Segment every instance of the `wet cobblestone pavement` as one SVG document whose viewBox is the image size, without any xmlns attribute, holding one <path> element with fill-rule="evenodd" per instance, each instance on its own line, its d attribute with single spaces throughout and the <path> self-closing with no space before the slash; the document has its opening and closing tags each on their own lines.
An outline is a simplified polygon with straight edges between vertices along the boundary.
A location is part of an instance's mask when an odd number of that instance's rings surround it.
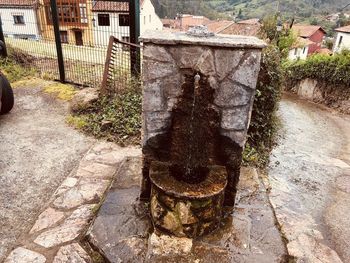
<svg viewBox="0 0 350 263">
<path fill-rule="evenodd" d="M 281 103 L 279 112 L 283 126 L 279 143 L 272 153 L 269 172 L 270 192 L 269 196 L 282 231 L 288 242 L 287 246 L 289 254 L 297 258 L 297 262 L 350 262 L 350 254 L 348 248 L 350 241 L 350 205 L 348 201 L 350 196 L 350 117 L 297 98 L 291 95 L 285 95 Z"/>
</svg>

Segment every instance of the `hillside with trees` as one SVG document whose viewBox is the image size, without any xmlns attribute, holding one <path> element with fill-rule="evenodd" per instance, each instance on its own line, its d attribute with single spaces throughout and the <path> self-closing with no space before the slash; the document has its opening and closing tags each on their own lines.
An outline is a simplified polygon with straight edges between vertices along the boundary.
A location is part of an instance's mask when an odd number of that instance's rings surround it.
<svg viewBox="0 0 350 263">
<path fill-rule="evenodd" d="M 158 14 L 162 17 L 173 17 L 178 13 L 190 13 L 200 15 L 204 15 L 210 18 L 223 18 L 221 17 L 231 18 L 235 17 L 239 19 L 243 19 L 255 17 L 264 17 L 265 15 L 273 13 L 279 10 L 283 16 L 287 18 L 294 17 L 301 21 L 306 20 L 313 16 L 324 16 L 331 13 L 338 12 L 349 3 L 350 5 L 350 0 L 266 0 L 182 0 L 178 1 L 168 0 L 153 0 Z M 350 6 L 343 10 L 350 12 Z"/>
</svg>

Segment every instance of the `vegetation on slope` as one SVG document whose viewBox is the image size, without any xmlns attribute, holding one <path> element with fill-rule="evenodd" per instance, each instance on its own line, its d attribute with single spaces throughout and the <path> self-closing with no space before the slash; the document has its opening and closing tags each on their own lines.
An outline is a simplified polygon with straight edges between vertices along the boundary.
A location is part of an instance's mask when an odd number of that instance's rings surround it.
<svg viewBox="0 0 350 263">
<path fill-rule="evenodd" d="M 168 0 L 153 0 L 157 13 L 162 17 L 175 17 L 177 13 L 189 13 L 197 15 L 204 15 L 212 19 L 222 17 L 230 18 L 237 17 L 238 19 L 255 18 L 261 18 L 272 13 L 279 11 L 284 17 L 289 18 L 295 17 L 299 21 L 308 21 L 318 16 L 322 17 L 333 12 L 338 12 L 350 2 L 347 0 L 187 0 L 176 1 Z M 343 11 L 350 11 L 350 7 L 349 7 Z"/>
<path fill-rule="evenodd" d="M 0 69 L 2 73 L 6 76 L 11 83 L 17 81 L 18 81 L 26 77 L 35 75 L 37 72 L 32 65 L 33 58 L 28 54 L 18 49 L 13 48 L 9 46 L 7 46 L 8 52 L 8 57 L 3 59 L 4 58 L 0 58 Z"/>
<path fill-rule="evenodd" d="M 350 82 L 350 51 L 345 50 L 340 53 L 331 56 L 320 54 L 313 55 L 307 58 L 306 60 L 288 61 L 283 64 L 286 82 L 287 86 L 294 86 L 295 83 L 301 80 L 306 78 L 310 78 L 326 82 L 330 84 L 337 84 L 344 85 L 348 86 Z"/>
<path fill-rule="evenodd" d="M 142 97 L 141 85 L 135 81 L 128 86 L 114 94 L 107 96 L 102 96 L 88 108 L 82 108 L 67 118 L 67 122 L 79 129 L 98 138 L 104 138 L 110 141 L 116 142 L 122 145 L 139 144 L 141 137 L 141 119 Z"/>
<path fill-rule="evenodd" d="M 258 78 L 255 97 L 247 141 L 244 154 L 244 162 L 248 164 L 263 167 L 267 165 L 269 160 L 269 154 L 275 143 L 275 140 L 279 126 L 279 122 L 276 114 L 281 94 L 281 88 L 283 76 L 281 61 L 286 58 L 289 48 L 295 43 L 296 38 L 289 29 L 285 29 L 281 32 L 276 31 L 277 16 L 270 16 L 264 18 L 262 22 L 262 28 L 259 36 L 269 44 L 262 52 L 261 66 Z"/>
</svg>

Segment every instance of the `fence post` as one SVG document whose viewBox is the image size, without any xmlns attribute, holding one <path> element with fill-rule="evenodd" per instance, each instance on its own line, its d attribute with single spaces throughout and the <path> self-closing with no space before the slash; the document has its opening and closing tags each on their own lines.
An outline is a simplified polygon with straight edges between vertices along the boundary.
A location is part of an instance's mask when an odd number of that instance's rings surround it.
<svg viewBox="0 0 350 263">
<path fill-rule="evenodd" d="M 106 58 L 105 62 L 103 78 L 100 90 L 102 94 L 106 94 L 107 90 L 109 74 L 110 74 L 111 54 L 112 56 L 113 51 L 114 37 L 112 36 L 110 36 L 109 41 Z"/>
<path fill-rule="evenodd" d="M 138 39 L 140 35 L 140 1 L 138 0 L 129 0 L 129 8 L 130 24 L 129 28 L 130 40 L 131 43 L 137 44 L 139 43 Z M 130 48 L 130 58 L 131 72 L 132 76 L 137 76 L 139 75 L 141 70 L 140 63 L 140 48 L 136 47 L 132 48 Z"/>
<path fill-rule="evenodd" d="M 1 44 L 0 49 L 0 56 L 5 57 L 3 58 L 7 57 L 7 50 L 4 36 L 2 27 L 2 23 L 1 16 L 0 17 L 0 41 L 4 42 L 3 43 L 3 47 Z"/>
<path fill-rule="evenodd" d="M 51 5 L 51 9 L 52 19 L 54 30 L 55 39 L 56 45 L 57 57 L 59 70 L 60 80 L 63 84 L 65 81 L 65 72 L 63 55 L 61 42 L 59 28 L 59 22 L 57 8 L 57 4 L 56 0 L 52 0 L 50 1 Z"/>
</svg>

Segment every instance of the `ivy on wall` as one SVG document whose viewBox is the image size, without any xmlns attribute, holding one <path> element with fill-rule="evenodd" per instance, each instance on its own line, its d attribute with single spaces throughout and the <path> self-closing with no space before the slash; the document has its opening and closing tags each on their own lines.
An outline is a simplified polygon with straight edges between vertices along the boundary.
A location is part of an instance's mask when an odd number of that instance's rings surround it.
<svg viewBox="0 0 350 263">
<path fill-rule="evenodd" d="M 250 126 L 248 132 L 248 137 L 244 154 L 244 161 L 249 164 L 253 164 L 261 166 L 265 166 L 268 162 L 269 153 L 274 143 L 274 139 L 278 129 L 278 120 L 276 116 L 276 112 L 278 108 L 278 104 L 281 94 L 281 90 L 282 74 L 280 60 L 280 50 L 274 45 L 270 44 L 267 48 L 264 49 L 262 55 L 261 68 L 259 74 L 256 90 L 256 94 L 252 113 Z"/>
</svg>

